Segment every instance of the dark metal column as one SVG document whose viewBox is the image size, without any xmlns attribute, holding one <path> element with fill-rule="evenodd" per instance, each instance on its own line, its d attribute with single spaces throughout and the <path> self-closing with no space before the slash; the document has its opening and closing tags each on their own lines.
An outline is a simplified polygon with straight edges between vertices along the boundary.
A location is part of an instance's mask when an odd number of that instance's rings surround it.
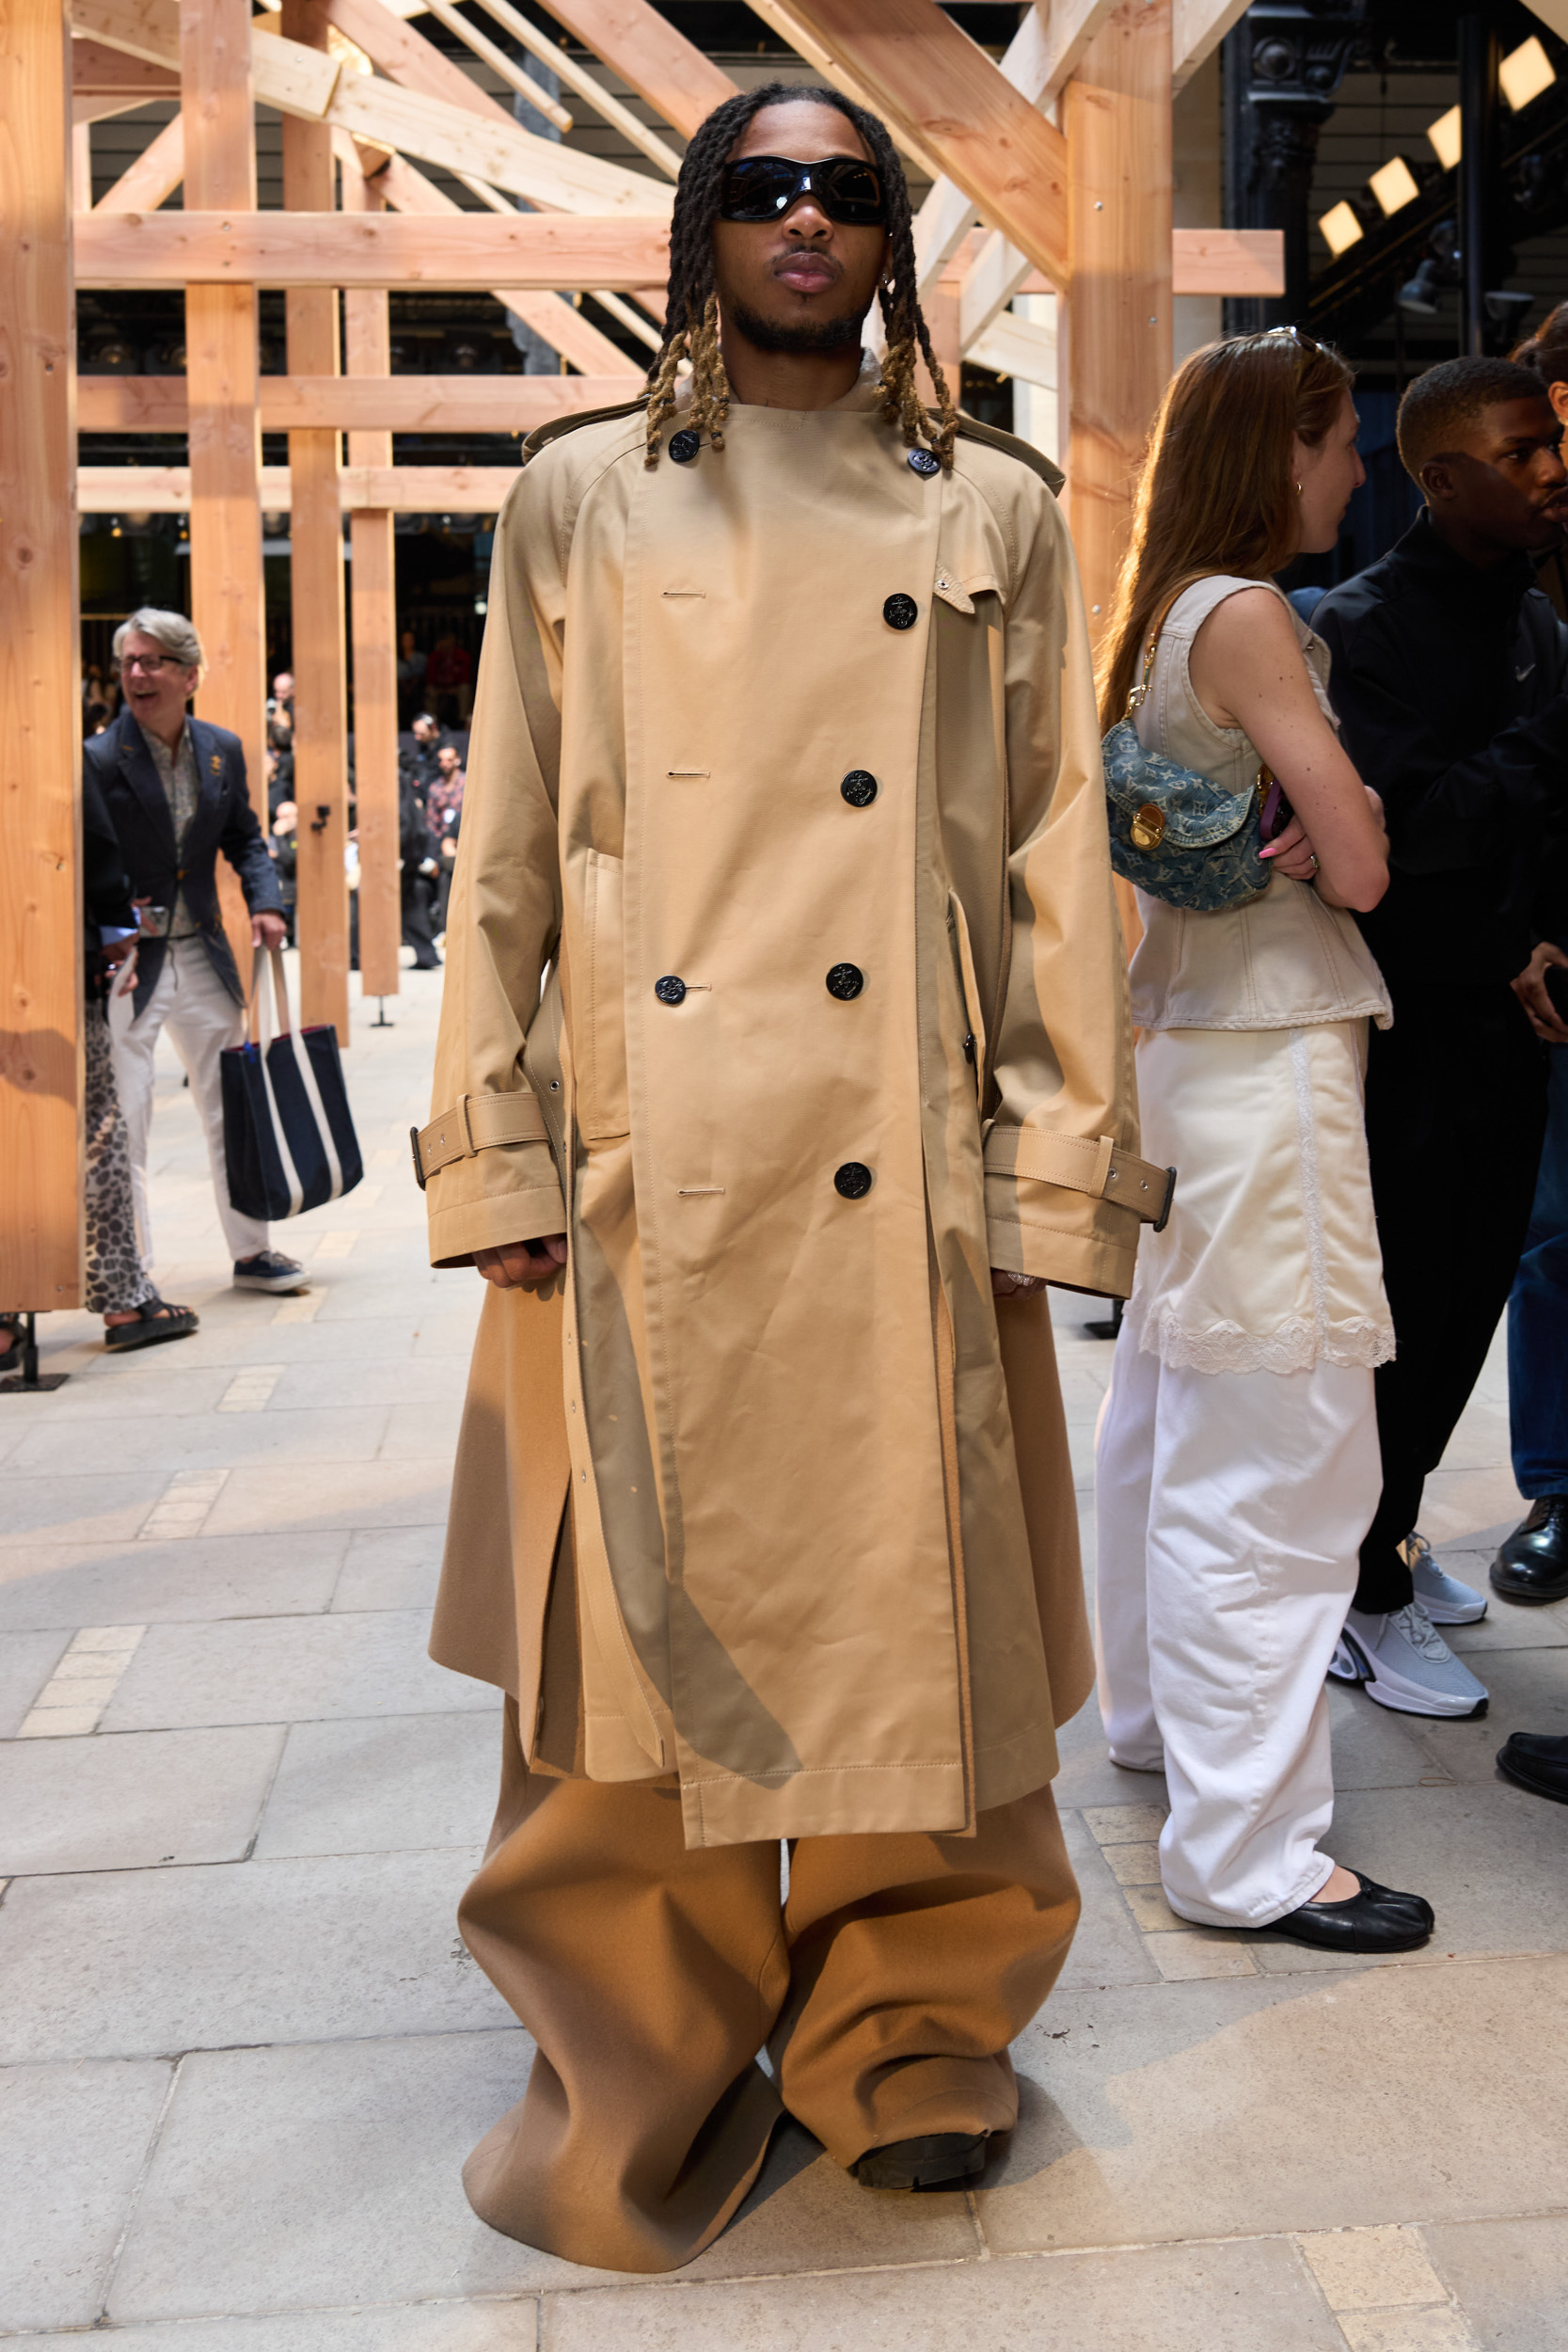
<svg viewBox="0 0 1568 2352">
<path fill-rule="evenodd" d="M 1494 220 L 1497 183 L 1497 125 L 1499 41 L 1489 14 L 1477 11 L 1461 15 L 1457 27 L 1461 97 L 1462 150 L 1459 175 L 1465 350 L 1476 357 L 1487 349 L 1489 321 L 1484 299 L 1488 287 L 1498 282 Z"/>
</svg>

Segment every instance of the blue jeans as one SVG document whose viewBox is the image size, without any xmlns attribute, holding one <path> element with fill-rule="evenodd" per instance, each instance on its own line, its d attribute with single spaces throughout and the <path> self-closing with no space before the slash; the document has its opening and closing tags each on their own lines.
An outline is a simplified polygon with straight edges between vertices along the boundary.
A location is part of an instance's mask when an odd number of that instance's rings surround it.
<svg viewBox="0 0 1568 2352">
<path fill-rule="evenodd" d="M 1513 1469 L 1520 1492 L 1526 1499 L 1568 1494 L 1568 1047 L 1550 1047 L 1549 1102 L 1547 1126 L 1528 1230 L 1508 1308 L 1508 1348 Z"/>
</svg>

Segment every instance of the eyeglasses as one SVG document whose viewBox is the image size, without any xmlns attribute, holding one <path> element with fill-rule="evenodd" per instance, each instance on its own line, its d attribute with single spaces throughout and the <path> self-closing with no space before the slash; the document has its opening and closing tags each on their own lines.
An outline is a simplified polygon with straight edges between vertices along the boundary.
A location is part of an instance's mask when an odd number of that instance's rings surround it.
<svg viewBox="0 0 1568 2352">
<path fill-rule="evenodd" d="M 166 668 L 177 668 L 186 666 L 175 660 L 173 657 L 164 656 L 121 655 L 120 667 L 122 675 L 139 671 L 154 676 Z"/>
<path fill-rule="evenodd" d="M 719 217 L 735 222 L 767 222 L 782 218 L 803 195 L 811 194 L 830 220 L 840 225 L 879 226 L 886 224 L 887 205 L 880 179 L 875 167 L 859 157 L 836 156 L 803 163 L 782 157 L 763 155 L 743 158 L 727 166 L 721 187 Z"/>
</svg>

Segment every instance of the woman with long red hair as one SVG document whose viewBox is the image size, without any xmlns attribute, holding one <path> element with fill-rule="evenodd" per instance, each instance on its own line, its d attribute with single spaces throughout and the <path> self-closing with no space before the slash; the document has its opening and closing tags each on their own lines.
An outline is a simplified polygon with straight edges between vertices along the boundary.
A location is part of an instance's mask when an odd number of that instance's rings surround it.
<svg viewBox="0 0 1568 2352">
<path fill-rule="evenodd" d="M 1331 549 L 1361 469 L 1349 368 L 1334 352 L 1288 329 L 1223 342 L 1192 355 L 1170 384 L 1157 419 L 1102 660 L 1101 725 L 1134 708 L 1140 742 L 1236 793 L 1272 771 L 1295 814 L 1260 853 L 1256 897 L 1219 913 L 1188 913 L 1139 893 L 1145 932 L 1131 967 L 1145 1152 L 1180 1170 L 1169 1225 L 1144 1238 L 1096 1450 L 1101 1696 L 1114 1759 L 1134 1770 L 1166 1772 L 1171 1806 L 1159 1849 L 1166 1899 L 1181 1917 L 1353 1951 L 1409 1949 L 1432 1931 L 1431 1906 L 1339 1867 L 1320 1848 L 1334 1804 L 1324 1678 L 1355 1582 L 1357 1550 L 1380 1493 L 1372 1367 L 1392 1352 L 1360 1112 L 1366 1023 L 1389 1020 L 1388 996 L 1349 910 L 1374 907 L 1388 882 L 1382 814 L 1338 742 L 1326 693 L 1327 654 L 1272 579 L 1299 552 Z"/>
</svg>

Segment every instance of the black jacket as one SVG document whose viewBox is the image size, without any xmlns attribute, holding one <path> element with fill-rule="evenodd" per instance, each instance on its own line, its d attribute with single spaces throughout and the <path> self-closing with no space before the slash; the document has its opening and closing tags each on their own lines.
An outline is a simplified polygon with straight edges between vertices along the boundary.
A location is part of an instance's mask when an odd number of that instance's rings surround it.
<svg viewBox="0 0 1568 2352">
<path fill-rule="evenodd" d="M 1390 843 L 1390 886 L 1378 909 L 1358 920 L 1391 985 L 1491 985 L 1518 974 L 1541 935 L 1559 937 L 1568 923 L 1564 859 L 1568 837 L 1568 636 L 1523 555 L 1485 572 L 1452 553 L 1423 515 L 1387 555 L 1322 600 L 1311 624 L 1332 650 L 1329 690 L 1350 759 L 1386 802 Z"/>
<path fill-rule="evenodd" d="M 187 719 L 200 786 L 197 811 L 189 830 L 184 869 L 178 868 L 173 826 L 161 778 L 137 721 L 127 707 L 105 731 L 84 746 L 84 773 L 92 775 L 100 787 L 136 898 L 172 908 L 177 886 L 183 886 L 185 903 L 214 967 L 237 1004 L 244 1001 L 239 976 L 222 928 L 214 864 L 220 849 L 235 870 L 250 912 L 283 912 L 277 877 L 249 800 L 243 749 L 237 735 L 191 717 Z M 142 1011 L 162 971 L 166 943 L 147 938 L 139 945 L 134 1007 Z"/>
</svg>

